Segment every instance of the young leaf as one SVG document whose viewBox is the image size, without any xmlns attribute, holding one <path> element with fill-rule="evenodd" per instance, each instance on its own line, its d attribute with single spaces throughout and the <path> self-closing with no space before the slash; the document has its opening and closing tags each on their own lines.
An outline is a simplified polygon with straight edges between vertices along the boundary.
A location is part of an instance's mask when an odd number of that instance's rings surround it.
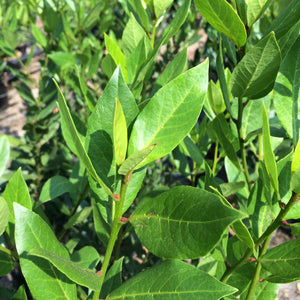
<svg viewBox="0 0 300 300">
<path fill-rule="evenodd" d="M 280 122 L 291 138 L 293 139 L 295 145 L 299 139 L 300 135 L 300 120 L 299 122 L 300 114 L 300 92 L 300 55 L 299 51 L 300 45 L 300 36 L 289 51 L 286 56 L 281 65 L 274 87 L 274 91 L 273 98 L 275 110 Z"/>
<path fill-rule="evenodd" d="M 18 203 L 27 208 L 31 210 L 32 204 L 28 189 L 26 183 L 23 178 L 21 171 L 21 167 L 17 171 L 9 181 L 4 191 L 3 195 L 2 195 L 6 202 L 9 210 L 9 222 L 6 230 L 10 237 L 12 241 L 14 240 L 13 235 L 14 237 L 14 229 L 15 217 L 13 207 L 14 202 Z"/>
<path fill-rule="evenodd" d="M 100 298 L 105 299 L 109 293 L 110 293 L 120 287 L 122 283 L 122 266 L 124 257 L 123 257 L 114 262 L 114 263 L 110 268 L 107 273 L 105 277 L 101 291 Z"/>
<path fill-rule="evenodd" d="M 118 98 L 115 98 L 114 114 L 113 119 L 113 140 L 114 150 L 115 160 L 117 165 L 121 165 L 124 161 L 126 156 L 127 148 L 127 130 L 126 121 L 122 107 L 120 102 Z"/>
<path fill-rule="evenodd" d="M 263 104 L 262 114 L 263 126 L 263 147 L 264 159 L 267 171 L 272 185 L 277 194 L 279 193 L 278 176 L 277 167 L 274 154 L 272 148 L 270 134 L 270 130 L 269 125 L 268 116 L 264 103 Z"/>
<path fill-rule="evenodd" d="M 262 267 L 273 274 L 266 278 L 269 282 L 286 283 L 295 281 L 300 279 L 300 257 L 299 253 L 300 241 L 299 239 L 295 239 L 282 244 L 273 248 L 267 250 L 266 254 L 262 256 L 261 260 Z"/>
<path fill-rule="evenodd" d="M 281 62 L 281 57 L 280 50 L 273 32 L 258 42 L 254 47 L 249 50 L 233 71 L 230 83 L 230 88 L 233 95 L 240 98 L 245 97 L 251 98 L 253 96 L 266 89 L 266 87 L 274 82 Z"/>
<path fill-rule="evenodd" d="M 123 54 L 127 57 L 133 52 L 135 48 L 139 45 L 140 41 L 144 39 L 146 47 L 147 53 L 151 48 L 151 44 L 149 38 L 142 27 L 139 24 L 132 13 L 131 13 L 128 21 L 124 29 L 122 37 L 122 43 L 121 43 Z"/>
<path fill-rule="evenodd" d="M 129 141 L 128 154 L 130 155 L 154 143 L 158 143 L 158 145 L 138 167 L 142 167 L 148 163 L 167 154 L 176 147 L 192 128 L 196 122 L 202 108 L 207 87 L 208 60 L 194 68 L 180 75 L 158 91 L 143 110 L 138 116 L 134 124 Z"/>
<path fill-rule="evenodd" d="M 67 178 L 57 175 L 47 180 L 42 189 L 37 205 L 41 205 L 43 203 L 47 202 L 60 196 L 66 193 L 74 191 L 74 186 Z"/>
<path fill-rule="evenodd" d="M 297 171 L 292 175 L 290 186 L 291 190 L 297 194 L 300 194 L 300 166 Z"/>
<path fill-rule="evenodd" d="M 1 177 L 8 163 L 10 155 L 10 146 L 8 140 L 6 136 L 1 136 L 0 139 L 0 177 Z"/>
<path fill-rule="evenodd" d="M 171 0 L 153 0 L 154 11 L 156 16 L 156 19 L 159 19 L 160 17 L 167 8 L 171 5 L 173 1 Z"/>
<path fill-rule="evenodd" d="M 29 251 L 27 255 L 30 256 L 41 257 L 47 261 L 61 272 L 72 281 L 78 284 L 89 288 L 93 290 L 100 290 L 100 279 L 99 275 L 95 272 L 89 269 L 82 266 L 78 263 L 76 263 L 64 257 L 58 255 L 50 251 L 36 246 Z"/>
<path fill-rule="evenodd" d="M 152 144 L 154 145 L 150 145 L 143 149 L 134 153 L 127 158 L 122 164 L 118 171 L 118 173 L 122 175 L 126 175 L 135 170 L 140 163 L 142 163 L 153 150 L 157 145 L 158 144 Z"/>
<path fill-rule="evenodd" d="M 300 167 L 300 140 L 299 140 L 296 147 L 293 159 L 292 161 L 291 170 L 292 173 L 296 172 Z"/>
<path fill-rule="evenodd" d="M 143 6 L 142 1 L 143 0 L 132 0 L 132 4 L 134 8 L 135 13 L 137 14 L 139 18 L 141 23 L 144 27 L 147 33 L 148 31 L 149 33 L 149 22 L 147 12 Z"/>
<path fill-rule="evenodd" d="M 30 256 L 27 253 L 34 247 L 40 247 L 67 259 L 69 259 L 69 255 L 65 247 L 57 240 L 55 235 L 51 229 L 40 216 L 18 204 L 14 202 L 14 210 L 16 218 L 16 226 L 15 237 L 17 250 L 20 258 L 20 264 L 22 272 L 30 289 L 34 298 L 38 299 L 53 300 L 53 298 L 62 298 L 70 300 L 76 299 L 76 285 L 71 282 L 66 276 L 55 268 L 47 261 L 38 257 Z M 51 291 L 51 293 L 45 293 L 45 291 Z"/>
<path fill-rule="evenodd" d="M 136 233 L 141 241 L 151 252 L 160 257 L 167 258 L 177 258 L 181 259 L 192 258 L 197 258 L 205 255 L 217 244 L 221 237 L 224 230 L 233 222 L 246 216 L 238 211 L 224 205 L 219 197 L 209 192 L 191 187 L 183 186 L 176 187 L 152 199 L 148 198 L 141 202 L 133 214 L 130 218 L 130 222 L 134 225 Z"/>
<path fill-rule="evenodd" d="M 109 36 L 105 34 L 105 45 L 108 52 L 110 54 L 114 61 L 117 66 L 120 65 L 125 80 L 127 83 L 128 78 L 127 71 L 126 63 L 126 59 L 124 55 L 119 47 Z"/>
<path fill-rule="evenodd" d="M 2 235 L 6 228 L 8 224 L 9 218 L 9 209 L 7 204 L 4 198 L 0 197 L 0 236 Z"/>
<path fill-rule="evenodd" d="M 64 97 L 60 90 L 60 89 L 55 79 L 54 82 L 57 88 L 58 94 L 58 101 L 59 109 L 61 116 L 64 120 L 68 132 L 73 138 L 73 144 L 76 150 L 78 156 L 81 160 L 85 166 L 87 170 L 94 179 L 103 189 L 108 195 L 112 195 L 112 193 L 106 185 L 99 177 L 93 166 L 91 161 L 78 134 L 77 130 L 71 116 Z"/>
<path fill-rule="evenodd" d="M 249 27 L 253 27 L 252 26 L 261 16 L 268 7 L 271 1 L 271 0 L 247 0 L 247 24 Z"/>
<path fill-rule="evenodd" d="M 215 83 L 211 80 L 209 81 L 207 95 L 209 103 L 212 108 L 216 114 L 219 114 L 223 112 L 226 108 L 222 93 L 221 91 Z"/>
<path fill-rule="evenodd" d="M 158 265 L 138 274 L 127 281 L 109 295 L 106 300 L 114 300 L 118 299 L 123 300 L 127 300 L 135 298 L 137 300 L 148 299 L 161 299 L 196 300 L 217 300 L 227 295 L 234 293 L 236 289 L 222 283 L 213 277 L 189 264 L 176 260 L 169 260 L 163 262 Z"/>
<path fill-rule="evenodd" d="M 244 24 L 239 17 L 230 4 L 225 0 L 195 0 L 196 6 L 201 13 L 213 27 L 215 27 L 218 31 L 223 33 L 229 37 L 239 48 L 246 43 L 247 36 Z"/>
<path fill-rule="evenodd" d="M 85 142 L 86 149 L 96 171 L 99 176 L 107 185 L 112 186 L 114 183 L 116 171 L 116 164 L 114 154 L 114 147 L 113 143 L 114 139 L 114 125 L 113 123 L 114 119 L 115 97 L 120 101 L 125 118 L 127 127 L 131 126 L 132 123 L 139 111 L 134 98 L 124 80 L 121 72 L 119 68 L 117 68 L 111 78 L 97 103 L 93 112 L 89 120 L 87 134 Z"/>
</svg>

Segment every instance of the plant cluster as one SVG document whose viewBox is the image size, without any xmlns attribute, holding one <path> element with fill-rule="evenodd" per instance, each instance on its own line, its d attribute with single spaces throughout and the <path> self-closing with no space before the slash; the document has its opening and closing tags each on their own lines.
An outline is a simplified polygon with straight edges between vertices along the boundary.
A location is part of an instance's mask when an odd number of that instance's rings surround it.
<svg viewBox="0 0 300 300">
<path fill-rule="evenodd" d="M 14 83 L 28 107 L 25 135 L 20 139 L 7 136 L 0 136 L 0 172 L 2 193 L 0 199 L 0 275 L 5 275 L 17 267 L 27 281 L 15 291 L 0 287 L 0 295 L 10 299 L 159 299 L 276 299 L 279 284 L 300 280 L 299 238 L 294 239 L 273 248 L 268 248 L 273 233 L 280 226 L 288 227 L 296 237 L 300 234 L 299 223 L 286 221 L 299 219 L 300 175 L 300 113 L 299 92 L 300 0 L 233 0 L 181 0 L 76 1 L 22 0 L 13 3 L 2 1 L 0 17 L 0 55 L 15 58 L 23 69 L 15 70 L 7 63 L 1 64 L 1 72 L 12 72 L 19 80 Z M 38 97 L 34 97 L 31 91 L 33 83 L 26 69 L 38 46 L 43 52 Z M 207 33 L 208 40 L 204 48 L 195 53 L 193 61 L 188 62 L 188 46 L 199 40 L 200 27 Z M 30 53 L 24 63 L 16 51 L 22 41 L 17 36 L 26 31 L 26 40 L 32 44 Z M 10 159 L 10 169 L 5 170 Z"/>
</svg>

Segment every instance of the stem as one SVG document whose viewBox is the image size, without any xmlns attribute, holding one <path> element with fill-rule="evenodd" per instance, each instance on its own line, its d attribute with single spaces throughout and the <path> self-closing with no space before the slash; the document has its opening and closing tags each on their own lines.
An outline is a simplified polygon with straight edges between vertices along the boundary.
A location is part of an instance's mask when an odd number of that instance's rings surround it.
<svg viewBox="0 0 300 300">
<path fill-rule="evenodd" d="M 262 242 L 266 241 L 261 251 L 260 256 L 263 256 L 262 252 L 265 246 L 266 248 L 269 243 L 269 241 L 268 241 L 271 237 L 273 232 L 281 225 L 282 221 L 293 205 L 299 200 L 298 198 L 300 194 L 293 193 L 292 197 L 291 198 L 285 207 L 286 208 L 282 208 L 280 212 L 276 218 L 269 226 L 260 238 L 256 241 L 255 245 L 256 249 Z M 226 271 L 223 275 L 221 279 L 221 282 L 226 283 L 229 277 L 234 271 L 245 263 L 246 263 L 248 259 L 249 259 L 253 252 L 250 248 L 248 248 L 245 253 L 244 255 L 235 265 L 228 269 Z"/>
<path fill-rule="evenodd" d="M 242 98 L 239 98 L 238 101 L 238 119 L 236 124 L 239 138 L 240 150 L 240 152 L 242 160 L 243 169 L 246 179 L 249 190 L 250 190 L 251 186 L 251 182 L 248 170 L 247 162 L 245 152 L 244 144 L 244 140 L 242 136 L 242 123 L 243 111 L 244 105 L 243 107 L 243 102 Z"/>
<path fill-rule="evenodd" d="M 216 169 L 218 158 L 218 146 L 219 146 L 218 142 L 216 142 L 214 156 L 214 160 L 213 162 L 212 173 L 214 177 Z"/>
<path fill-rule="evenodd" d="M 131 173 L 128 174 L 124 176 L 123 176 L 120 193 L 120 199 L 116 203 L 115 211 L 115 215 L 113 221 L 111 233 L 107 248 L 105 254 L 104 259 L 101 270 L 102 271 L 100 279 L 100 289 L 97 291 L 95 291 L 92 299 L 94 300 L 98 300 L 108 267 L 112 254 L 114 246 L 118 237 L 118 234 L 122 225 L 120 221 L 122 215 L 122 211 L 126 192 L 130 177 Z"/>
<path fill-rule="evenodd" d="M 259 259 L 266 253 L 268 246 L 272 236 L 272 234 L 270 234 L 266 239 L 262 248 L 260 252 L 259 258 L 257 262 L 256 268 L 251 284 L 249 288 L 247 296 L 245 300 L 251 300 L 253 297 L 255 293 L 257 284 L 259 280 L 261 269 L 262 267 Z"/>
</svg>

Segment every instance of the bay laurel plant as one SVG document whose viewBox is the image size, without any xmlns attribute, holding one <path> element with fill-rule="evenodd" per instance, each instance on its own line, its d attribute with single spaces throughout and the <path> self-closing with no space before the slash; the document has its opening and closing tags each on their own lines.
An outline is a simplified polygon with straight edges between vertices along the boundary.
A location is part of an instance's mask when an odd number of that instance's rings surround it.
<svg viewBox="0 0 300 300">
<path fill-rule="evenodd" d="M 187 56 L 186 47 L 174 58 L 157 79 L 149 92 L 146 88 L 153 72 L 159 49 L 179 31 L 191 7 L 191 1 L 182 1 L 168 28 L 157 35 L 158 22 L 173 1 L 145 1 L 146 11 L 140 1 L 129 1 L 131 13 L 120 41 L 106 34 L 104 38 L 107 55 L 102 62 L 102 69 L 110 79 L 96 104 L 86 105 L 91 112 L 86 125 L 75 115 L 56 81 L 57 99 L 61 120 L 61 128 L 66 144 L 73 153 L 75 164 L 68 179 L 59 175 L 50 178 L 44 185 L 38 201 L 32 202 L 20 168 L 10 179 L 0 199 L 1 276 L 19 266 L 34 299 L 174 299 L 276 299 L 279 284 L 300 280 L 299 238 L 294 239 L 272 248 L 268 248 L 273 232 L 280 226 L 289 226 L 296 237 L 300 234 L 298 223 L 290 224 L 286 220 L 300 218 L 299 198 L 300 194 L 299 89 L 300 1 L 292 0 L 268 26 L 258 34 L 256 25 L 270 7 L 271 0 L 255 1 L 195 0 L 195 6 L 218 35 L 218 48 L 215 63 L 207 59 L 185 71 Z M 182 173 L 189 167 L 189 186 L 179 185 L 153 191 L 146 195 L 139 196 L 149 166 L 167 156 L 175 164 L 189 162 Z M 151 253 L 152 257 L 138 272 L 131 272 L 123 257 L 118 257 L 126 235 L 139 240 L 146 254 Z M 60 209 L 69 217 L 61 231 L 54 231 L 44 206 L 66 193 L 70 194 L 70 203 L 60 203 Z M 6 137 L 0 137 L 0 176 L 9 160 L 9 145 Z M 7 298 L 27 299 L 23 284 L 16 293 Z M 209 81 L 209 70 L 215 64 L 218 82 Z M 80 232 L 81 239 L 67 239 L 70 228 Z M 230 60 L 230 69 L 224 67 L 225 58 Z M 206 116 L 199 122 L 201 111 Z M 86 238 L 88 231 L 94 234 Z M 92 245 L 101 244 L 101 248 Z"/>
</svg>

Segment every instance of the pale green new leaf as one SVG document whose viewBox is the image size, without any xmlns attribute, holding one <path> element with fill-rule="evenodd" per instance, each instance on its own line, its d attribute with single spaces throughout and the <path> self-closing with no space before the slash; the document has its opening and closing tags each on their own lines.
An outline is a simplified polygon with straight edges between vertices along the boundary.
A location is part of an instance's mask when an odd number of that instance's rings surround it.
<svg viewBox="0 0 300 300">
<path fill-rule="evenodd" d="M 133 127 L 129 142 L 128 153 L 130 155 L 154 143 L 158 143 L 158 145 L 138 167 L 141 167 L 152 161 L 162 157 L 174 149 L 184 138 L 192 128 L 196 122 L 201 111 L 207 87 L 208 73 L 208 60 L 194 68 L 191 69 L 177 77 L 157 92 L 139 115 L 136 120 Z"/>
<path fill-rule="evenodd" d="M 190 258 L 198 258 L 207 254 L 218 242 L 221 238 L 224 231 L 230 224 L 246 216 L 242 213 L 224 205 L 221 199 L 217 196 L 204 190 L 186 186 L 180 186 L 163 193 L 153 199 L 149 198 L 144 199 L 138 206 L 133 214 L 130 218 L 130 222 L 134 225 L 136 233 L 141 241 L 149 251 L 160 257 L 185 259 Z"/>
<path fill-rule="evenodd" d="M 110 54 L 114 61 L 117 66 L 120 65 L 125 80 L 127 83 L 128 78 L 127 71 L 126 63 L 126 59 L 123 53 L 119 47 L 109 36 L 105 34 L 105 45 L 108 52 Z"/>
<path fill-rule="evenodd" d="M 272 274 L 265 279 L 271 282 L 283 283 L 292 282 L 300 279 L 300 254 L 299 256 L 300 239 L 296 239 L 287 242 L 275 247 L 268 250 L 265 255 L 262 256 L 260 262 L 261 260 L 262 267 L 268 271 Z"/>
<path fill-rule="evenodd" d="M 156 19 L 160 19 L 159 18 L 163 13 L 173 2 L 173 0 L 153 0 L 153 4 L 156 17 Z"/>
<path fill-rule="evenodd" d="M 300 36 L 297 40 L 287 54 L 281 65 L 274 87 L 274 106 L 278 117 L 282 125 L 289 135 L 293 140 L 295 145 L 298 141 L 300 136 L 300 50 Z"/>
<path fill-rule="evenodd" d="M 263 148 L 264 160 L 269 177 L 272 185 L 277 194 L 278 194 L 279 189 L 278 180 L 278 174 L 277 167 L 275 159 L 275 156 L 272 149 L 269 124 L 268 117 L 268 116 L 264 103 L 263 104 L 262 114 L 263 126 L 263 132 L 262 136 L 263 140 Z"/>
<path fill-rule="evenodd" d="M 66 249 L 56 238 L 55 234 L 49 226 L 40 216 L 18 204 L 14 202 L 14 209 L 16 220 L 16 227 L 15 238 L 17 251 L 20 257 L 20 263 L 21 269 L 32 294 L 35 299 L 52 300 L 56 298 L 70 300 L 76 299 L 76 285 L 71 282 L 66 276 L 54 267 L 47 261 L 38 257 L 28 255 L 28 252 L 34 247 L 39 247 L 47 250 L 67 259 L 69 259 L 69 255 Z"/>
<path fill-rule="evenodd" d="M 291 172 L 293 173 L 297 171 L 300 167 L 300 140 L 299 140 L 296 147 L 294 154 L 293 161 L 292 159 Z"/>
<path fill-rule="evenodd" d="M 115 159 L 117 165 L 121 165 L 124 161 L 126 156 L 127 148 L 127 128 L 126 121 L 122 107 L 122 106 L 118 98 L 115 98 L 114 114 L 113 121 L 113 140 Z"/>
<path fill-rule="evenodd" d="M 244 24 L 239 17 L 230 4 L 225 0 L 195 0 L 196 6 L 201 13 L 213 27 L 215 27 L 218 31 L 223 33 L 229 37 L 239 48 L 246 43 L 247 36 Z"/>
<path fill-rule="evenodd" d="M 6 136 L 1 136 L 0 139 L 0 177 L 1 177 L 8 163 L 10 155 L 10 146 L 8 140 Z"/>
<path fill-rule="evenodd" d="M 59 110 L 62 118 L 63 118 L 66 125 L 66 129 L 73 138 L 73 145 L 77 151 L 76 155 L 78 156 L 85 166 L 87 170 L 94 179 L 103 189 L 108 195 L 112 195 L 112 192 L 110 190 L 100 178 L 95 170 L 89 157 L 80 138 L 72 118 L 66 103 L 66 101 L 55 79 L 54 82 L 57 88 L 58 94 L 58 100 Z"/>
<path fill-rule="evenodd" d="M 219 281 L 205 272 L 198 269 L 193 266 L 181 261 L 175 260 L 163 261 L 158 265 L 138 274 L 127 281 L 109 295 L 105 300 L 129 300 L 133 299 L 140 300 L 150 299 L 157 300 L 161 299 L 194 300 L 217 300 L 227 295 L 233 294 L 236 290 L 236 289 Z"/>
<path fill-rule="evenodd" d="M 268 7 L 271 1 L 272 0 L 246 0 L 247 10 L 247 24 L 249 27 L 253 27 L 252 26 L 261 16 Z"/>
<path fill-rule="evenodd" d="M 245 97 L 251 98 L 263 91 L 271 84 L 274 82 L 281 63 L 281 57 L 280 50 L 273 32 L 272 32 L 249 50 L 233 71 L 230 83 L 230 88 L 233 95 L 240 98 Z"/>
<path fill-rule="evenodd" d="M 211 80 L 209 81 L 207 95 L 209 103 L 211 107 L 217 115 L 218 114 L 223 113 L 226 108 L 221 89 Z"/>
<path fill-rule="evenodd" d="M 100 290 L 100 276 L 95 272 L 89 269 L 82 266 L 78 263 L 76 263 L 64 257 L 58 255 L 46 249 L 38 247 L 34 247 L 28 252 L 27 256 L 33 256 L 40 257 L 46 260 L 66 276 L 72 281 L 78 284 L 89 288 L 93 290 Z"/>
<path fill-rule="evenodd" d="M 8 224 L 9 218 L 9 209 L 7 204 L 4 198 L 0 197 L 0 236 L 2 235 L 6 228 Z"/>
<path fill-rule="evenodd" d="M 125 56 L 127 57 L 133 52 L 135 48 L 139 45 L 140 41 L 144 39 L 145 41 L 147 52 L 148 52 L 151 47 L 151 44 L 149 38 L 144 30 L 137 21 L 132 13 L 131 13 L 128 21 L 124 29 L 122 37 L 122 50 Z"/>
<path fill-rule="evenodd" d="M 153 150 L 157 145 L 158 144 L 152 144 L 154 145 L 150 145 L 143 149 L 136 152 L 135 152 L 131 155 L 123 162 L 118 171 L 118 173 L 122 175 L 126 175 L 135 170 L 140 163 L 142 163 Z"/>
</svg>

